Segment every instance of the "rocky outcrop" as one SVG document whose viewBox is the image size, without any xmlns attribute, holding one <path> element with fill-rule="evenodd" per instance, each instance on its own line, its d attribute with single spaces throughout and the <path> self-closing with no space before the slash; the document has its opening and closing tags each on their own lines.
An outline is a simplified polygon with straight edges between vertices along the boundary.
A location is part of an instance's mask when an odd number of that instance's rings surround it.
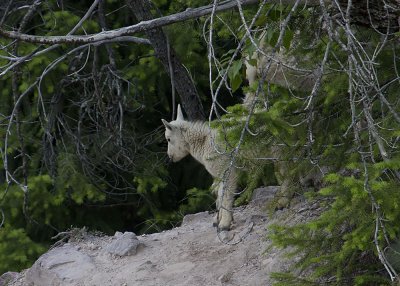
<svg viewBox="0 0 400 286">
<path fill-rule="evenodd" d="M 312 214 L 310 207 L 304 202 L 298 202 L 289 209 L 278 211 L 269 217 L 263 208 L 266 199 L 271 198 L 278 188 L 270 187 L 256 190 L 253 202 L 246 206 L 235 208 L 234 213 L 235 222 L 231 231 L 218 233 L 212 225 L 212 214 L 205 212 L 186 216 L 181 226 L 161 233 L 137 236 L 132 233 L 117 233 L 113 237 L 89 234 L 78 240 L 71 239 L 68 243 L 55 247 L 39 258 L 31 268 L 21 273 L 10 285 L 16 286 L 27 285 L 33 286 L 60 285 L 111 285 L 164 286 L 251 285 L 271 285 L 270 272 L 286 271 L 290 265 L 284 257 L 284 252 L 271 246 L 271 242 L 268 238 L 269 226 L 274 223 L 292 224 L 309 218 Z"/>
<path fill-rule="evenodd" d="M 116 238 L 116 239 L 107 245 L 106 250 L 108 253 L 122 257 L 123 256 L 133 255 L 136 254 L 138 246 L 140 245 L 140 242 L 135 234 L 131 232 L 124 232 L 126 233 L 117 232 L 114 237 Z"/>
</svg>

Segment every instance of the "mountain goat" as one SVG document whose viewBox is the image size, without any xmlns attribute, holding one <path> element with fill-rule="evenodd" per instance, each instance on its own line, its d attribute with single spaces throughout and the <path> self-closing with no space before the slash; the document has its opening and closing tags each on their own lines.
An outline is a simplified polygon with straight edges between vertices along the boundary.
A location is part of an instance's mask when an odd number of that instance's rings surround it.
<svg viewBox="0 0 400 286">
<path fill-rule="evenodd" d="M 228 230 L 233 220 L 232 210 L 234 198 L 234 194 L 237 186 L 237 173 L 233 167 L 230 167 L 230 160 L 228 155 L 218 152 L 216 142 L 217 134 L 216 130 L 212 129 L 204 122 L 189 122 L 184 119 L 180 105 L 178 105 L 177 116 L 176 120 L 168 122 L 162 118 L 162 121 L 165 126 L 165 136 L 168 143 L 168 149 L 167 153 L 170 159 L 174 162 L 180 161 L 189 154 L 202 164 L 214 179 L 212 190 L 217 196 L 216 205 L 218 213 L 214 219 L 214 225 L 217 225 L 219 230 Z"/>
</svg>

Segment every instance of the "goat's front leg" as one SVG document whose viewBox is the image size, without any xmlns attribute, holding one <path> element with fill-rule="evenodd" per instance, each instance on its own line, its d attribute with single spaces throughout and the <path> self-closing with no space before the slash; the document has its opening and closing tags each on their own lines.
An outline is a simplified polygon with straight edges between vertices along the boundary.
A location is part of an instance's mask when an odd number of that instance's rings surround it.
<svg viewBox="0 0 400 286">
<path fill-rule="evenodd" d="M 229 230 L 231 226 L 233 219 L 233 207 L 234 195 L 236 187 L 236 180 L 233 176 L 225 182 L 220 184 L 218 192 L 217 204 L 218 214 L 218 226 L 219 230 Z"/>
</svg>

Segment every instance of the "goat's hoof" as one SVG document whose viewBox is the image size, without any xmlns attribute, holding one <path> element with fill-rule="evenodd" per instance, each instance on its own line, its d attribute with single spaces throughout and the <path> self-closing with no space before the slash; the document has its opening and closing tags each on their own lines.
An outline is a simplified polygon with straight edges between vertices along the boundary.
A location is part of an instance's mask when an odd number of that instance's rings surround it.
<svg viewBox="0 0 400 286">
<path fill-rule="evenodd" d="M 229 231 L 231 228 L 231 221 L 227 222 L 223 222 L 223 221 L 219 223 L 218 226 L 218 230 L 221 231 Z"/>
<path fill-rule="evenodd" d="M 218 226 L 218 230 L 221 231 L 229 231 L 230 230 L 230 226 Z"/>
</svg>

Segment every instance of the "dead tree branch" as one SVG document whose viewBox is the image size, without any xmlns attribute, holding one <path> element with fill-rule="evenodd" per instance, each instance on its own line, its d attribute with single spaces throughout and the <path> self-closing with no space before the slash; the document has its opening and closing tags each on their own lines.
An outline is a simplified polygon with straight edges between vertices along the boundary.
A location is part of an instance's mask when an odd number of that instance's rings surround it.
<svg viewBox="0 0 400 286">
<path fill-rule="evenodd" d="M 180 22 L 201 17 L 210 14 L 212 11 L 212 5 L 208 5 L 197 8 L 189 9 L 183 12 L 178 13 L 150 20 L 146 20 L 134 25 L 129 26 L 114 30 L 105 31 L 91 35 L 79 36 L 68 35 L 64 36 L 37 36 L 20 33 L 13 31 L 8 31 L 0 28 L 0 35 L 11 39 L 15 39 L 26 42 L 45 44 L 53 44 L 68 43 L 72 44 L 93 43 L 106 40 L 110 40 L 117 37 L 125 36 L 140 32 L 145 32 L 145 31 Z M 215 10 L 219 12 L 231 9 L 236 6 L 236 1 L 229 0 L 220 3 Z M 244 0 L 241 5 L 248 5 L 255 4 L 259 1 L 253 0 Z"/>
</svg>

